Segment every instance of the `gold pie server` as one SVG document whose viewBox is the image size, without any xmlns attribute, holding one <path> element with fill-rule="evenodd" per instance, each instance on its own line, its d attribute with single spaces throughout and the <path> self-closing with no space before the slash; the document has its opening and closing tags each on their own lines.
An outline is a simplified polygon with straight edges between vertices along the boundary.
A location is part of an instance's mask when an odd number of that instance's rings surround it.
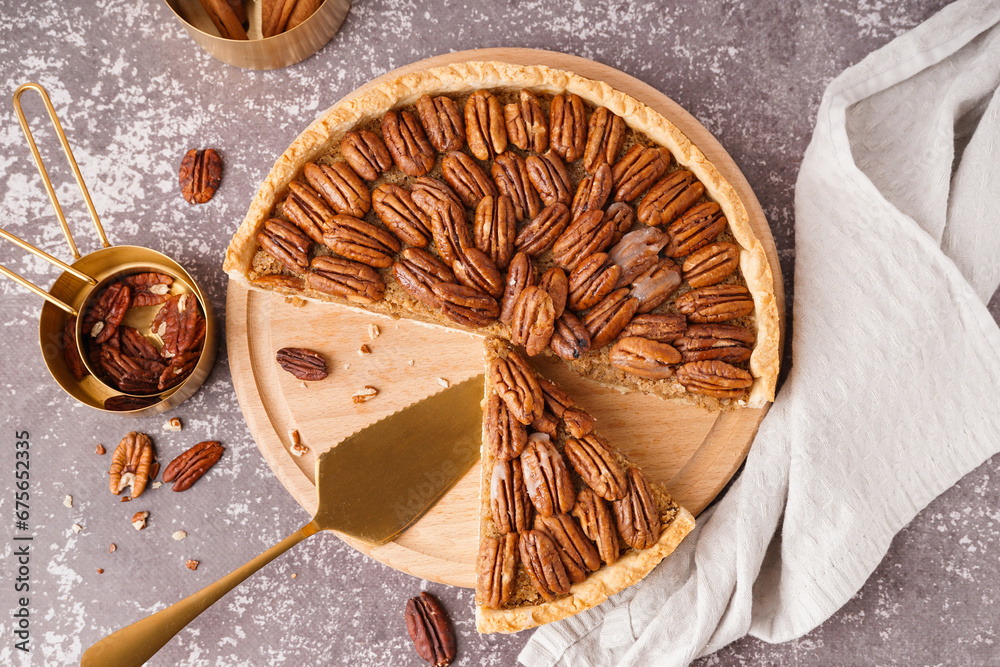
<svg viewBox="0 0 1000 667">
<path fill-rule="evenodd" d="M 111 634 L 90 647 L 83 655 L 80 667 L 128 667 L 142 665 L 187 624 L 256 571 L 304 539 L 322 530 L 331 530 L 375 546 L 388 542 L 403 532 L 435 504 L 478 461 L 481 439 L 483 376 L 479 375 L 442 391 L 366 427 L 319 456 L 316 463 L 317 511 L 311 522 L 253 560 L 213 584 L 163 610 Z"/>
</svg>

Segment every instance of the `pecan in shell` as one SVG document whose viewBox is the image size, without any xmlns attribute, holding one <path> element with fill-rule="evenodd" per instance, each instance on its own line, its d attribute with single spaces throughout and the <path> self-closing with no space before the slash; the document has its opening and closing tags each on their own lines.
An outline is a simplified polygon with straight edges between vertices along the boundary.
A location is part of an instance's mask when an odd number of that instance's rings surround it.
<svg viewBox="0 0 1000 667">
<path fill-rule="evenodd" d="M 179 182 L 184 199 L 190 204 L 203 204 L 211 200 L 221 180 L 223 163 L 221 158 L 214 149 L 209 148 L 204 150 L 192 149 L 187 152 L 182 160 L 179 171 Z"/>
<path fill-rule="evenodd" d="M 166 483 L 173 482 L 172 491 L 179 492 L 186 490 L 205 474 L 220 458 L 224 452 L 224 448 L 218 441 L 206 441 L 197 444 L 171 461 L 164 471 L 162 480 Z"/>
<path fill-rule="evenodd" d="M 298 379 L 304 381 L 318 381 L 326 378 L 328 374 L 325 361 L 321 355 L 314 351 L 306 348 L 286 347 L 278 350 L 276 354 L 276 362 L 286 371 Z"/>
<path fill-rule="evenodd" d="M 436 153 L 418 120 L 408 110 L 398 111 L 393 110 L 386 113 L 382 118 L 381 125 L 384 140 L 393 160 L 403 173 L 412 177 L 419 177 L 425 175 L 434 167 L 436 160 Z"/>
<path fill-rule="evenodd" d="M 431 97 L 425 94 L 417 102 L 416 107 L 429 141 L 438 152 L 444 152 L 461 149 L 465 141 L 466 134 L 462 114 L 454 100 L 446 96 Z"/>
</svg>

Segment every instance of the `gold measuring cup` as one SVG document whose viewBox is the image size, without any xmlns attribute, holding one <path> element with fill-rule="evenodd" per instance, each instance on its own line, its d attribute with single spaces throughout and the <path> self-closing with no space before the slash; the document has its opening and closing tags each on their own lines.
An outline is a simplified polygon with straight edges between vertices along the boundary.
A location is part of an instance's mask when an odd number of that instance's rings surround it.
<svg viewBox="0 0 1000 667">
<path fill-rule="evenodd" d="M 2 265 L 0 272 L 45 299 L 39 322 L 39 335 L 42 354 L 51 375 L 66 392 L 82 403 L 98 410 L 136 415 L 152 415 L 173 408 L 194 394 L 207 377 L 215 361 L 217 336 L 214 314 L 206 295 L 190 274 L 179 264 L 165 255 L 151 249 L 134 246 L 112 246 L 107 238 L 67 139 L 45 89 L 37 83 L 24 83 L 13 94 L 13 104 L 39 173 L 74 259 L 71 266 L 1 228 L 0 236 L 64 270 L 47 292 Z M 195 296 L 205 318 L 206 332 L 200 356 L 192 372 L 178 384 L 162 392 L 148 395 L 129 394 L 98 379 L 88 359 L 83 317 L 105 286 L 123 276 L 147 272 L 162 273 L 173 278 L 170 294 L 190 293 Z M 34 90 L 40 95 L 75 177 L 103 247 L 84 256 L 79 253 L 22 109 L 20 99 L 26 90 Z M 74 329 L 75 342 L 89 374 L 78 382 L 67 366 L 63 351 L 63 332 L 67 319 L 73 317 L 77 319 Z M 147 337 L 158 305 L 129 309 L 123 324 L 134 327 Z M 105 401 L 118 396 L 111 404 L 117 407 L 106 407 Z"/>
</svg>

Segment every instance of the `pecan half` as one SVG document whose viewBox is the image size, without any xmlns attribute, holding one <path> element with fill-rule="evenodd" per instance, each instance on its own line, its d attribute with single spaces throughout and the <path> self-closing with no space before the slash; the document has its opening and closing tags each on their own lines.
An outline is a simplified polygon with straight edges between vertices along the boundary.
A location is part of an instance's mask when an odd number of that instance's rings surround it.
<svg viewBox="0 0 1000 667">
<path fill-rule="evenodd" d="M 289 185 L 289 193 L 282 205 L 282 212 L 316 243 L 323 243 L 322 236 L 334 212 L 325 202 L 317 191 L 310 185 L 293 180 Z"/>
<path fill-rule="evenodd" d="M 370 303 L 382 300 L 385 294 L 385 283 L 377 271 L 361 263 L 339 258 L 322 256 L 314 258 L 310 266 L 310 272 L 306 274 L 307 285 L 317 291 L 347 299 L 349 301 L 360 303 Z"/>
<path fill-rule="evenodd" d="M 611 220 L 615 226 L 615 230 L 612 241 L 612 245 L 617 244 L 632 227 L 635 220 L 635 211 L 631 206 L 623 202 L 615 202 L 609 206 L 605 212 L 606 219 Z"/>
<path fill-rule="evenodd" d="M 393 266 L 393 275 L 405 291 L 419 301 L 433 309 L 440 307 L 440 302 L 431 289 L 433 285 L 440 282 L 451 283 L 455 282 L 455 277 L 450 268 L 438 258 L 425 250 L 417 248 L 407 248 L 402 251 L 399 259 Z"/>
<path fill-rule="evenodd" d="M 80 381 L 89 374 L 89 373 L 80 355 L 76 337 L 76 327 L 77 317 L 70 316 L 64 325 L 61 341 L 64 359 L 67 368 L 76 381 Z"/>
<path fill-rule="evenodd" d="M 442 161 L 442 175 L 444 179 L 456 193 L 464 205 L 470 208 L 476 208 L 483 197 L 498 194 L 496 186 L 487 174 L 471 156 L 459 151 L 451 151 L 445 155 Z"/>
<path fill-rule="evenodd" d="M 750 292 L 743 286 L 732 284 L 696 288 L 678 297 L 675 302 L 678 311 L 684 314 L 689 321 L 697 323 L 715 323 L 738 318 L 750 314 L 754 308 L 754 304 Z"/>
<path fill-rule="evenodd" d="M 574 311 L 581 312 L 594 306 L 615 289 L 621 275 L 621 267 L 610 262 L 609 256 L 605 253 L 598 252 L 591 255 L 579 263 L 570 273 L 568 277 L 569 294 L 568 299 L 568 307 Z"/>
<path fill-rule="evenodd" d="M 134 431 L 127 434 L 120 442 L 113 453 L 110 471 L 110 490 L 115 495 L 120 495 L 126 487 L 130 487 L 130 496 L 134 498 L 139 497 L 144 490 L 149 479 L 150 467 L 154 457 L 152 442 L 146 434 Z"/>
<path fill-rule="evenodd" d="M 316 352 L 306 348 L 286 347 L 278 350 L 276 354 L 276 361 L 281 368 L 300 380 L 307 381 L 317 381 L 327 378 L 326 363 L 322 356 Z"/>
<path fill-rule="evenodd" d="M 372 202 L 375 213 L 383 223 L 400 239 L 409 245 L 422 248 L 428 246 L 431 235 L 430 217 L 414 203 L 409 191 L 398 185 L 390 183 L 383 183 L 372 192 Z"/>
<path fill-rule="evenodd" d="M 545 531 L 531 530 L 521 534 L 519 541 L 519 551 L 522 563 L 533 585 L 547 602 L 569 593 L 571 583 L 553 540 Z"/>
<path fill-rule="evenodd" d="M 515 305 L 511 328 L 511 342 L 516 345 L 524 347 L 528 355 L 533 356 L 539 354 L 547 348 L 553 332 L 555 316 L 552 299 L 546 291 L 538 286 L 528 286 L 520 294 Z"/>
<path fill-rule="evenodd" d="M 711 360 L 715 359 L 729 363 L 738 363 L 750 359 L 755 335 L 752 331 L 739 326 L 719 324 L 706 324 L 704 325 L 693 325 L 687 328 L 685 335 L 674 342 L 674 346 L 680 351 L 684 362 Z"/>
<path fill-rule="evenodd" d="M 639 337 L 624 337 L 616 341 L 609 353 L 609 361 L 611 365 L 632 375 L 656 380 L 668 378 L 674 374 L 674 366 L 681 362 L 681 354 L 668 343 L 663 343 Z"/>
<path fill-rule="evenodd" d="M 105 410 L 120 412 L 127 412 L 144 408 L 159 402 L 160 397 L 141 397 L 122 395 L 119 395 L 106 398 L 103 404 Z"/>
<path fill-rule="evenodd" d="M 515 585 L 518 561 L 518 533 L 509 533 L 497 539 L 490 537 L 483 538 L 477 560 L 477 588 L 476 602 L 485 607 L 498 609 L 512 600 Z"/>
<path fill-rule="evenodd" d="M 190 293 L 181 293 L 170 298 L 157 313 L 151 325 L 151 332 L 162 340 L 161 356 L 168 358 L 197 349 L 204 339 L 206 324 L 200 313 L 197 297 Z"/>
<path fill-rule="evenodd" d="M 200 356 L 200 351 L 196 350 L 190 350 L 182 352 L 171 358 L 169 363 L 160 375 L 158 379 L 157 388 L 160 391 L 164 391 L 178 384 L 182 381 L 193 371 L 199 360 Z"/>
<path fill-rule="evenodd" d="M 539 284 L 540 287 L 547 292 L 552 299 L 555 316 L 556 319 L 560 318 L 564 313 L 568 297 L 568 279 L 566 273 L 560 268 L 556 267 L 552 267 L 542 275 Z"/>
<path fill-rule="evenodd" d="M 591 337 L 589 332 L 583 324 L 571 311 L 567 310 L 555 321 L 553 334 L 549 344 L 552 351 L 561 358 L 568 360 L 578 359 L 591 348 Z"/>
<path fill-rule="evenodd" d="M 271 218 L 265 222 L 261 231 L 257 233 L 256 238 L 261 248 L 284 265 L 289 271 L 300 272 L 309 265 L 309 251 L 311 247 L 312 241 L 299 227 L 292 223 L 278 218 Z"/>
<path fill-rule="evenodd" d="M 574 219 L 589 211 L 602 210 L 610 195 L 612 183 L 611 178 L 611 168 L 605 163 L 598 165 L 594 172 L 585 176 L 580 182 L 572 202 L 571 213 Z"/>
<path fill-rule="evenodd" d="M 479 327 L 486 326 L 496 321 L 499 314 L 499 306 L 494 298 L 473 288 L 449 283 L 438 283 L 431 286 L 432 291 L 439 301 L 444 314 L 455 322 L 466 326 Z"/>
<path fill-rule="evenodd" d="M 632 284 L 633 285 L 631 295 L 639 300 L 638 313 L 648 313 L 664 303 L 677 289 L 681 283 L 681 270 L 670 260 L 664 258 L 635 279 Z"/>
<path fill-rule="evenodd" d="M 83 335 L 89 334 L 96 344 L 102 344 L 111 339 L 117 332 L 118 328 L 131 304 L 131 290 L 124 282 L 113 282 L 103 290 L 89 309 L 84 319 Z"/>
<path fill-rule="evenodd" d="M 584 315 L 583 324 L 591 335 L 591 349 L 599 349 L 615 338 L 624 328 L 635 314 L 639 304 L 639 300 L 630 296 L 628 288 L 621 288 L 610 293 L 599 303 Z"/>
<path fill-rule="evenodd" d="M 505 324 L 511 324 L 515 305 L 520 294 L 528 285 L 536 284 L 536 274 L 534 266 L 529 255 L 522 251 L 515 254 L 509 265 L 504 293 L 502 299 L 501 305 L 500 321 Z"/>
<path fill-rule="evenodd" d="M 655 184 L 644 196 L 637 207 L 637 217 L 640 222 L 649 225 L 667 225 L 697 202 L 704 192 L 704 187 L 689 170 L 678 170 L 668 175 Z"/>
<path fill-rule="evenodd" d="M 659 252 L 668 243 L 669 239 L 665 233 L 654 227 L 645 227 L 625 234 L 620 241 L 607 252 L 610 260 L 622 268 L 622 273 L 617 284 L 618 287 L 631 284 L 636 278 L 645 272 L 659 261 Z"/>
<path fill-rule="evenodd" d="M 534 523 L 534 529 L 542 531 L 548 534 L 556 545 L 559 556 L 571 581 L 575 583 L 580 583 L 584 581 L 589 573 L 598 569 L 601 564 L 600 556 L 594 545 L 571 517 L 567 514 L 557 514 L 552 516 L 537 516 Z"/>
<path fill-rule="evenodd" d="M 209 148 L 204 150 L 192 149 L 187 152 L 182 160 L 179 171 L 179 182 L 184 199 L 190 204 L 203 204 L 211 200 L 221 180 L 223 163 L 221 158 L 214 149 Z"/>
<path fill-rule="evenodd" d="M 569 513 L 575 502 L 575 493 L 566 463 L 547 435 L 540 433 L 535 433 L 529 436 L 528 442 L 520 457 L 525 484 L 528 495 L 539 514 L 546 516 L 561 513 Z"/>
<path fill-rule="evenodd" d="M 567 410 L 575 405 L 575 401 L 572 396 L 563 390 L 555 383 L 545 378 L 539 378 L 539 385 L 543 393 L 546 410 L 550 411 L 556 418 L 561 419 Z"/>
<path fill-rule="evenodd" d="M 516 229 L 515 209 L 512 201 L 509 197 L 502 195 L 496 197 L 489 195 L 481 200 L 476 210 L 474 220 L 474 241 L 477 248 L 486 253 L 497 267 L 506 270 L 514 253 L 514 244 Z"/>
<path fill-rule="evenodd" d="M 496 392 L 491 392 L 487 402 L 486 417 L 487 427 L 487 449 L 500 461 L 509 460 L 519 456 L 527 442 L 527 431 L 524 425 L 510 413 L 505 403 Z"/>
<path fill-rule="evenodd" d="M 568 207 L 563 202 L 555 202 L 545 208 L 526 225 L 520 230 L 515 239 L 515 245 L 517 249 L 532 257 L 536 257 L 550 249 L 569 224 L 571 219 Z"/>
<path fill-rule="evenodd" d="M 580 158 L 584 153 L 587 135 L 587 119 L 582 99 L 576 94 L 559 94 L 552 97 L 549 110 L 549 132 L 551 149 L 566 161 L 571 162 Z"/>
<path fill-rule="evenodd" d="M 680 257 L 689 254 L 710 243 L 725 229 L 727 222 L 718 204 L 710 201 L 693 206 L 678 219 L 669 226 L 667 231 L 671 241 L 663 253 L 669 257 Z"/>
<path fill-rule="evenodd" d="M 405 609 L 405 619 L 408 632 L 419 656 L 435 667 L 448 667 L 456 654 L 456 646 L 453 628 L 445 610 L 438 600 L 427 592 L 422 592 L 420 596 L 409 599 Z"/>
<path fill-rule="evenodd" d="M 658 313 L 656 314 L 642 314 L 634 316 L 622 333 L 623 336 L 636 336 L 660 342 L 672 343 L 685 335 L 687 328 L 686 318 L 682 314 L 676 313 Z"/>
<path fill-rule="evenodd" d="M 595 420 L 590 414 L 583 410 L 578 408 L 571 408 L 566 411 L 563 416 L 563 421 L 566 428 L 572 437 L 580 438 L 593 433 L 594 429 Z"/>
<path fill-rule="evenodd" d="M 542 415 L 544 408 L 544 399 L 534 371 L 523 357 L 515 351 L 510 350 L 505 358 L 495 358 L 489 366 L 490 379 L 496 392 L 504 401 L 513 416 L 523 424 L 527 425 Z"/>
<path fill-rule="evenodd" d="M 331 218 L 330 225 L 323 237 L 325 245 L 335 253 L 349 259 L 354 260 L 375 268 L 386 268 L 392 265 L 394 254 L 400 250 L 401 246 L 397 238 L 391 233 L 377 226 L 350 215 L 337 215 Z"/>
<path fill-rule="evenodd" d="M 453 271 L 459 283 L 487 294 L 496 299 L 500 298 L 504 291 L 504 283 L 503 276 L 491 259 L 485 253 L 474 247 L 462 248 L 460 257 L 456 259 L 452 266 Z"/>
<path fill-rule="evenodd" d="M 124 354 L 120 350 L 108 345 L 103 345 L 100 352 L 100 365 L 102 369 L 118 388 L 126 392 L 136 394 L 148 394 L 157 392 L 158 379 L 166 365 L 159 361 L 150 361 Z"/>
<path fill-rule="evenodd" d="M 371 196 L 368 187 L 346 162 L 337 162 L 332 165 L 309 163 L 305 165 L 303 173 L 309 183 L 336 212 L 362 218 L 371 209 Z"/>
<path fill-rule="evenodd" d="M 590 434 L 578 439 L 571 438 L 566 441 L 564 452 L 570 463 L 587 485 L 603 498 L 610 501 L 621 499 L 625 494 L 627 489 L 625 472 L 619 464 L 614 454 L 605 440 L 596 434 Z"/>
<path fill-rule="evenodd" d="M 376 180 L 380 174 L 392 167 L 393 163 L 388 150 L 381 138 L 370 130 L 348 131 L 341 140 L 340 147 L 341 152 L 347 162 L 358 175 L 365 180 L 370 181 Z"/>
<path fill-rule="evenodd" d="M 493 465 L 490 487 L 490 499 L 492 520 L 499 533 L 520 532 L 530 528 L 533 511 L 524 484 L 520 458 L 504 461 L 498 461 Z"/>
<path fill-rule="evenodd" d="M 164 471 L 162 479 L 166 483 L 173 482 L 172 491 L 179 492 L 186 490 L 205 474 L 220 458 L 224 452 L 224 448 L 218 441 L 206 441 L 197 444 L 171 461 Z"/>
<path fill-rule="evenodd" d="M 131 307 L 142 307 L 164 303 L 170 298 L 170 289 L 174 279 L 170 275 L 152 272 L 145 272 L 126 276 L 122 280 L 130 289 L 132 294 Z"/>
<path fill-rule="evenodd" d="M 403 173 L 412 177 L 424 176 L 434 167 L 436 160 L 436 153 L 416 118 L 408 111 L 393 111 L 386 112 L 382 119 L 381 128 L 384 140 L 393 160 Z"/>
<path fill-rule="evenodd" d="M 525 159 L 518 155 L 507 152 L 496 157 L 491 167 L 491 174 L 500 194 L 508 196 L 512 202 L 516 219 L 520 220 L 531 217 L 535 217 L 542 209 L 541 199 L 531 183 L 527 170 Z"/>
<path fill-rule="evenodd" d="M 602 252 L 610 246 L 614 230 L 613 224 L 605 219 L 603 211 L 598 210 L 588 212 L 573 220 L 556 241 L 553 246 L 553 258 L 557 265 L 570 272 L 589 257 L 596 253 Z"/>
<path fill-rule="evenodd" d="M 572 199 L 570 178 L 563 162 L 556 153 L 550 150 L 543 154 L 527 156 L 525 163 L 529 179 L 546 207 L 558 202 L 569 205 Z"/>
<path fill-rule="evenodd" d="M 136 328 L 125 326 L 120 327 L 120 347 L 122 352 L 134 358 L 152 361 L 160 361 L 161 357 L 160 354 L 152 344 Z"/>
<path fill-rule="evenodd" d="M 598 107 L 590 117 L 587 139 L 583 155 L 583 164 L 585 171 L 593 173 L 602 164 L 613 166 L 616 162 L 623 146 L 627 130 L 624 120 L 605 107 Z"/>
<path fill-rule="evenodd" d="M 688 392 L 720 398 L 738 398 L 744 396 L 746 391 L 753 383 L 753 379 L 750 373 L 725 362 L 717 360 L 688 362 L 677 369 L 677 379 L 685 388 Z"/>
<path fill-rule="evenodd" d="M 462 256 L 463 250 L 474 246 L 473 237 L 466 218 L 464 206 L 452 202 L 436 206 L 431 213 L 431 229 L 436 248 L 439 254 L 447 263 L 452 264 Z"/>
<path fill-rule="evenodd" d="M 735 271 L 739 261 L 739 247 L 731 243 L 712 243 L 691 253 L 683 263 L 684 279 L 693 287 L 703 287 L 719 283 Z"/>
<path fill-rule="evenodd" d="M 491 92 L 484 90 L 477 90 L 470 95 L 465 106 L 465 120 L 467 141 L 471 152 L 476 158 L 486 161 L 505 151 L 507 146 L 507 136 L 502 109 L 499 101 Z"/>
<path fill-rule="evenodd" d="M 549 146 L 548 122 L 537 97 L 529 91 L 522 89 L 519 93 L 518 102 L 504 105 L 504 117 L 508 138 L 511 143 L 522 150 L 537 153 L 541 153 L 547 150 Z"/>
<path fill-rule="evenodd" d="M 619 554 L 619 544 L 613 516 L 610 507 L 606 501 L 590 488 L 584 488 L 579 492 L 572 514 L 579 522 L 583 532 L 596 546 L 600 558 L 604 563 L 611 565 L 616 561 Z"/>
<path fill-rule="evenodd" d="M 420 119 L 430 142 L 438 152 L 444 152 L 461 149 L 465 141 L 466 134 L 462 114 L 454 100 L 446 96 L 431 97 L 425 94 L 417 102 L 416 106 Z"/>
<path fill-rule="evenodd" d="M 660 519 L 659 510 L 646 477 L 638 468 L 632 468 L 627 472 L 628 484 L 628 491 L 624 498 L 613 502 L 613 507 L 616 517 L 620 535 L 626 544 L 637 550 L 649 548 L 658 541 L 660 532 Z"/>
<path fill-rule="evenodd" d="M 423 176 L 416 179 L 411 186 L 411 197 L 414 203 L 428 216 L 432 215 L 433 211 L 440 206 L 453 203 L 459 206 L 463 205 L 462 201 L 448 185 L 433 177 Z"/>
<path fill-rule="evenodd" d="M 626 202 L 636 199 L 666 173 L 672 161 L 672 156 L 666 148 L 657 148 L 645 147 L 637 144 L 632 146 L 614 166 L 612 175 L 615 192 L 614 201 L 619 202 Z"/>
</svg>

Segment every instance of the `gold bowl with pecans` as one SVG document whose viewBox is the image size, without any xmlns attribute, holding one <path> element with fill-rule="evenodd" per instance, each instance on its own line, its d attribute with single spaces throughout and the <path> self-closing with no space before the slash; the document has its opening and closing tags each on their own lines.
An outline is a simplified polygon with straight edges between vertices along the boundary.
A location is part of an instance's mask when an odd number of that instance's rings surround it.
<svg viewBox="0 0 1000 667">
<path fill-rule="evenodd" d="M 302 61 L 315 53 L 329 42 L 343 23 L 351 6 L 351 0 L 310 0 L 319 4 L 312 13 L 297 25 L 277 34 L 264 36 L 274 31 L 265 26 L 265 16 L 276 4 L 278 12 L 286 15 L 294 11 L 296 4 L 306 4 L 301 0 L 164 0 L 194 41 L 211 56 L 227 64 L 245 69 L 266 70 L 282 68 Z M 230 7 L 237 8 L 238 18 L 220 18 L 218 14 L 230 11 Z M 234 29 L 227 31 L 227 25 Z"/>
<path fill-rule="evenodd" d="M 40 85 L 26 82 L 14 92 L 14 107 L 74 260 L 69 265 L 0 228 L 0 236 L 63 270 L 48 292 L 0 265 L 0 272 L 45 299 L 39 321 L 39 336 L 43 359 L 56 382 L 75 399 L 97 410 L 138 415 L 158 414 L 174 407 L 194 394 L 207 377 L 215 361 L 217 334 L 213 311 L 201 287 L 180 264 L 156 250 L 135 246 L 112 246 L 108 240 L 48 95 Z M 79 186 L 103 247 L 81 257 L 71 234 L 20 105 L 20 96 L 28 89 L 40 94 Z"/>
</svg>

